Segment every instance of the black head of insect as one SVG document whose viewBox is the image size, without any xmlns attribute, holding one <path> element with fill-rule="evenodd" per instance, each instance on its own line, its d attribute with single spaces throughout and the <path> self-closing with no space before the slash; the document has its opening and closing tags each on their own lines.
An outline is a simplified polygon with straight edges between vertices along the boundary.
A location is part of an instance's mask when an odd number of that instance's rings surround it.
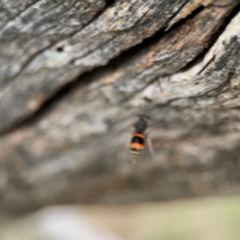
<svg viewBox="0 0 240 240">
<path fill-rule="evenodd" d="M 143 115 L 141 114 L 137 116 L 139 117 L 137 118 L 139 118 L 137 122 L 136 122 L 134 126 L 135 128 L 136 133 L 144 133 L 148 125 L 148 123 L 150 119 L 147 115 Z"/>
</svg>

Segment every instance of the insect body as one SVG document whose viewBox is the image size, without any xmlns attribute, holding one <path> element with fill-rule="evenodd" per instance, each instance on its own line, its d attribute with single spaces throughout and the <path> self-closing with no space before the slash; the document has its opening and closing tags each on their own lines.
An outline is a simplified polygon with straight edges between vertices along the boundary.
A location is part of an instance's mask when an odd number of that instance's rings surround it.
<svg viewBox="0 0 240 240">
<path fill-rule="evenodd" d="M 145 136 L 144 132 L 146 131 L 149 119 L 150 118 L 144 115 L 138 115 L 139 118 L 137 122 L 135 123 L 134 128 L 135 126 L 135 131 L 132 136 L 130 144 L 130 149 L 132 157 L 132 162 L 135 163 L 136 163 L 138 157 L 141 151 L 143 150 L 145 141 Z"/>
</svg>

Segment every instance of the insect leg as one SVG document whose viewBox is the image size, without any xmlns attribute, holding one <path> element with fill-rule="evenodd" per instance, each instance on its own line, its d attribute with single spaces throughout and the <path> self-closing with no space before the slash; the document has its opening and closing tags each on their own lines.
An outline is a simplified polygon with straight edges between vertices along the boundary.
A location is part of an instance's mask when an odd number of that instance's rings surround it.
<svg viewBox="0 0 240 240">
<path fill-rule="evenodd" d="M 152 157 L 153 159 L 154 157 L 154 151 L 151 138 L 146 134 L 146 140 L 149 151 Z"/>
</svg>

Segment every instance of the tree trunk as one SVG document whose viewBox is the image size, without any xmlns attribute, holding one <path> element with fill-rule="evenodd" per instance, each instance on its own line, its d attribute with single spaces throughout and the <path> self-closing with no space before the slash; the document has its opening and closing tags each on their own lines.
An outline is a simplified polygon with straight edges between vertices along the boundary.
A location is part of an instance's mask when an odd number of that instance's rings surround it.
<svg viewBox="0 0 240 240">
<path fill-rule="evenodd" d="M 26 0 L 21 2 L 0 0 L 1 4 L 0 43 L 0 160 L 1 164 L 0 177 L 0 208 L 1 212 L 20 213 L 53 203 L 91 202 L 98 203 L 125 203 L 152 200 L 161 200 L 218 194 L 228 194 L 240 192 L 240 158 L 239 154 L 240 140 L 240 17 L 238 0 L 176 0 L 144 1 L 124 0 L 40 1 Z M 132 165 L 130 153 L 124 149 L 133 131 L 132 127 L 138 113 L 147 114 L 151 119 L 148 131 L 154 147 L 154 156 L 151 156 L 146 148 L 140 156 L 137 165 Z"/>
</svg>

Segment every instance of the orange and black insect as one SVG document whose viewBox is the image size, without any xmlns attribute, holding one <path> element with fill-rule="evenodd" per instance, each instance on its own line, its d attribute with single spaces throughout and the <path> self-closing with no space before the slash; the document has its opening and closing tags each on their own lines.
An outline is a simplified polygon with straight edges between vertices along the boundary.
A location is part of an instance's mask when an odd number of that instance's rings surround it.
<svg viewBox="0 0 240 240">
<path fill-rule="evenodd" d="M 135 127 L 135 131 L 132 136 L 130 144 L 130 149 L 132 157 L 132 162 L 135 164 L 140 153 L 144 148 L 145 138 L 145 132 L 147 128 L 149 119 L 149 117 L 145 115 L 138 115 L 139 119 L 138 120 L 135 124 L 134 127 Z"/>
</svg>

